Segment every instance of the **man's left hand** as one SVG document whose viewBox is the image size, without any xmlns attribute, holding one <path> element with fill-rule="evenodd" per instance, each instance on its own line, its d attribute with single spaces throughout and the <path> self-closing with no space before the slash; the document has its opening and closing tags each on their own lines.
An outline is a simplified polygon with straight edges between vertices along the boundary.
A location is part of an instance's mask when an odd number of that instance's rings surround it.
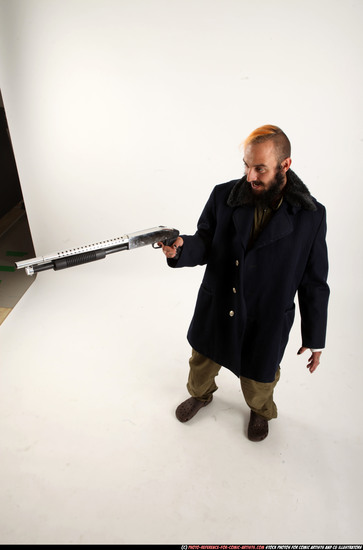
<svg viewBox="0 0 363 550">
<path fill-rule="evenodd" d="M 312 351 L 312 353 L 310 357 L 308 362 L 307 367 L 310 371 L 312 373 L 315 371 L 320 363 L 320 359 L 322 352 L 320 351 Z M 302 347 L 298 350 L 298 355 L 300 355 L 310 348 Z"/>
</svg>

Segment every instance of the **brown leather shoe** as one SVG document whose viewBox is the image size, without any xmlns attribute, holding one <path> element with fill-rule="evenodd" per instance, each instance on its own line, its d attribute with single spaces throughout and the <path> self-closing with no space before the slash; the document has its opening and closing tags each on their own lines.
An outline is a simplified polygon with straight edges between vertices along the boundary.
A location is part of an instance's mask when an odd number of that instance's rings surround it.
<svg viewBox="0 0 363 550">
<path fill-rule="evenodd" d="M 196 414 L 201 408 L 206 406 L 211 403 L 213 397 L 212 395 L 209 401 L 201 401 L 193 397 L 190 398 L 180 404 L 177 408 L 175 412 L 177 419 L 181 422 L 186 422 L 193 418 Z"/>
<path fill-rule="evenodd" d="M 268 426 L 268 420 L 251 410 L 250 420 L 248 428 L 248 439 L 255 442 L 261 441 L 267 437 L 269 429 Z"/>
</svg>

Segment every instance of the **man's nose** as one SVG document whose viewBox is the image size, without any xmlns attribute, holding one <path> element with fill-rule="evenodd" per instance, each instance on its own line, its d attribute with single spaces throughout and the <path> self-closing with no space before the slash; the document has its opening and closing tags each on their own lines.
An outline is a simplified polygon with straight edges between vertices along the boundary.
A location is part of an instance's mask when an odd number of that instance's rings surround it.
<svg viewBox="0 0 363 550">
<path fill-rule="evenodd" d="M 254 168 L 248 168 L 250 169 L 246 169 L 246 173 L 247 181 L 250 182 L 255 180 L 257 174 Z"/>
</svg>

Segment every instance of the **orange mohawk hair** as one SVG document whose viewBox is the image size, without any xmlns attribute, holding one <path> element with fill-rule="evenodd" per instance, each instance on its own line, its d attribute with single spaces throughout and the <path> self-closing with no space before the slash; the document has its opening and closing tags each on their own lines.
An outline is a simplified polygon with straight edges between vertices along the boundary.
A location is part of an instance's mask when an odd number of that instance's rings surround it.
<svg viewBox="0 0 363 550">
<path fill-rule="evenodd" d="M 279 127 L 272 125 L 265 125 L 256 129 L 245 139 L 244 144 L 244 148 L 251 144 L 260 143 L 270 140 L 272 140 L 274 143 L 277 155 L 279 162 L 291 156 L 291 145 L 289 140 L 286 135 Z"/>
</svg>

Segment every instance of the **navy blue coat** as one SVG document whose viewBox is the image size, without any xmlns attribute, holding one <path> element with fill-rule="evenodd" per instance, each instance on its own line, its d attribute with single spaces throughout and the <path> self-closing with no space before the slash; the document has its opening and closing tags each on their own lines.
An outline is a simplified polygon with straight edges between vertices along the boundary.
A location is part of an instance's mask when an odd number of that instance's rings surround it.
<svg viewBox="0 0 363 550">
<path fill-rule="evenodd" d="M 294 319 L 295 309 L 294 298 L 298 294 L 301 322 L 302 345 L 311 348 L 323 348 L 325 344 L 329 290 L 327 283 L 328 263 L 326 241 L 326 215 L 324 206 L 312 198 L 307 188 L 290 169 L 283 202 L 252 247 L 248 249 L 255 207 L 244 200 L 243 187 L 246 183 L 246 178 L 229 182 L 215 187 L 199 219 L 197 232 L 193 236 L 183 235 L 184 243 L 178 260 L 168 260 L 170 267 L 189 267 L 206 264 L 205 274 L 199 291 L 194 314 L 187 336 L 190 345 L 197 351 L 229 369 L 238 376 L 244 376 L 260 382 L 272 382 L 283 356 Z"/>
</svg>

